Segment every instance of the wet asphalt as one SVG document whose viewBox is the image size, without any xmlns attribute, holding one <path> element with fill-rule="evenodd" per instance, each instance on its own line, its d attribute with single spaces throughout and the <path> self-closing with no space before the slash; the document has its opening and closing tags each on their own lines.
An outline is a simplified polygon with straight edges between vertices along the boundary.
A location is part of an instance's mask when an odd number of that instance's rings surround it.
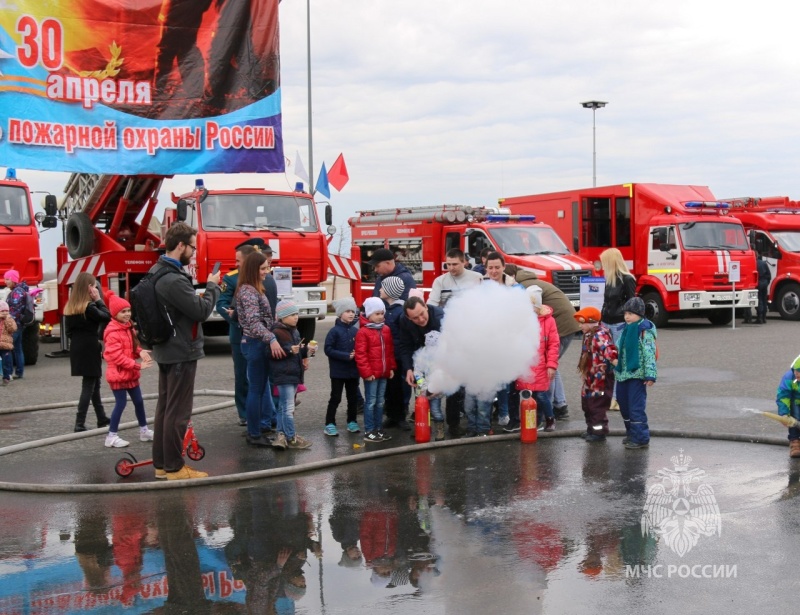
<svg viewBox="0 0 800 615">
<path fill-rule="evenodd" d="M 1 482 L 67 486 L 65 494 L 0 493 L 0 613 L 142 612 L 415 613 L 522 613 L 673 612 L 687 603 L 709 612 L 750 613 L 755 605 L 788 614 L 797 582 L 775 572 L 798 565 L 796 496 L 800 488 L 800 461 L 789 460 L 786 444 L 753 444 L 746 441 L 782 442 L 785 428 L 752 412 L 773 409 L 776 383 L 799 351 L 797 324 L 770 318 L 767 325 L 712 326 L 701 320 L 676 321 L 659 332 L 659 379 L 648 395 L 648 415 L 654 432 L 737 436 L 743 442 L 654 436 L 649 450 L 625 451 L 618 436 L 589 446 L 574 435 L 521 445 L 515 435 L 460 441 L 441 447 L 414 445 L 407 432 L 392 430 L 392 442 L 364 447 L 362 437 L 345 433 L 333 439 L 322 433 L 329 381 L 324 355 L 313 359 L 296 417 L 299 433 L 314 442 L 310 451 L 279 452 L 247 447 L 232 407 L 198 413 L 193 422 L 206 457 L 192 464 L 216 477 L 313 465 L 313 471 L 184 489 L 94 494 L 69 493 L 68 485 L 145 485 L 153 483 L 151 466 L 137 467 L 128 478 L 118 478 L 113 467 L 126 452 L 141 460 L 149 458 L 148 444 L 137 442 L 135 428 L 120 433 L 132 442 L 128 449 L 104 449 L 102 434 L 10 454 L 7 447 L 72 432 L 74 407 L 0 415 Z M 25 378 L 0 389 L 0 409 L 76 401 L 81 382 L 70 377 L 68 360 L 43 357 L 58 345 L 42 345 L 39 364 L 27 368 Z M 230 401 L 223 392 L 233 390 L 228 341 L 208 338 L 207 357 L 199 363 L 196 390 L 220 393 L 196 396 L 195 409 Z M 558 423 L 556 434 L 577 434 L 582 427 L 576 366 L 580 343 L 575 339 L 562 360 L 571 420 Z M 141 379 L 144 394 L 157 392 L 157 373 L 150 371 Z M 332 321 L 319 322 L 316 338 L 321 344 Z M 382 458 L 364 454 L 374 450 L 398 452 Z M 611 413 L 611 428 L 623 427 L 618 413 Z M 152 416 L 155 400 L 147 400 L 148 416 Z M 328 459 L 354 462 L 334 467 Z M 134 418 L 130 405 L 122 420 Z M 344 407 L 338 425 L 343 432 Z"/>
</svg>

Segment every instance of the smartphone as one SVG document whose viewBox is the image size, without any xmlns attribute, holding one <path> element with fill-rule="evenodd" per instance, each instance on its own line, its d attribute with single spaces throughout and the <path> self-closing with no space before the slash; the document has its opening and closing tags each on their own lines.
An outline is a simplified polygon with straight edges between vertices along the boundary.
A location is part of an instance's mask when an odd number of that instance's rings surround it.
<svg viewBox="0 0 800 615">
<path fill-rule="evenodd" d="M 218 273 L 221 267 L 221 262 L 219 261 L 217 261 L 214 266 L 212 271 L 212 275 L 214 275 Z"/>
</svg>

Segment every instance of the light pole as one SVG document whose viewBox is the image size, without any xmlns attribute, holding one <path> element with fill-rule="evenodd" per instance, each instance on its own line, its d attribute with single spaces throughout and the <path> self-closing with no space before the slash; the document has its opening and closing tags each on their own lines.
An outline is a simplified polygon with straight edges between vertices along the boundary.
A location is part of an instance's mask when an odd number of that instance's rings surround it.
<svg viewBox="0 0 800 615">
<path fill-rule="evenodd" d="M 592 109 L 593 125 L 593 187 L 596 187 L 596 125 L 595 120 L 596 110 L 605 107 L 608 103 L 606 102 L 593 100 L 580 103 L 583 108 Z"/>
<path fill-rule="evenodd" d="M 308 190 L 309 194 L 314 194 L 315 187 L 313 181 L 314 177 L 313 150 L 312 110 L 312 86 L 311 63 L 311 43 L 310 39 L 311 35 L 310 4 L 310 0 L 307 0 L 307 68 L 308 124 L 309 168 L 308 172 L 309 178 L 309 185 Z"/>
</svg>

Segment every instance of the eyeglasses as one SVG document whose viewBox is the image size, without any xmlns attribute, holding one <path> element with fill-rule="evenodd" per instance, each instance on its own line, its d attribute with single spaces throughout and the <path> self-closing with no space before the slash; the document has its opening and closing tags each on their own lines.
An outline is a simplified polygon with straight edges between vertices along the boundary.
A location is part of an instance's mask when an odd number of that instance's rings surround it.
<svg viewBox="0 0 800 615">
<path fill-rule="evenodd" d="M 185 244 L 186 246 L 191 248 L 193 252 L 193 255 L 196 251 L 198 246 L 190 244 Z"/>
</svg>

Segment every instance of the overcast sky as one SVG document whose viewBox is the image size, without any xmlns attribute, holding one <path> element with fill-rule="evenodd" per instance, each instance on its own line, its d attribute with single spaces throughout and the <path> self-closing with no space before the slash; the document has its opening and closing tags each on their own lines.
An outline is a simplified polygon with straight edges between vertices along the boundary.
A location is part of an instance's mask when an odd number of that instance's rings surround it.
<svg viewBox="0 0 800 615">
<path fill-rule="evenodd" d="M 341 193 L 333 191 L 334 223 L 340 227 L 359 209 L 438 204 L 494 205 L 499 197 L 589 187 L 592 183 L 592 112 L 579 106 L 585 100 L 609 101 L 607 107 L 597 111 L 597 186 L 631 182 L 651 182 L 708 185 L 717 197 L 784 195 L 800 199 L 797 175 L 800 141 L 800 87 L 796 20 L 791 3 L 764 0 L 756 3 L 674 0 L 670 2 L 572 0 L 557 2 L 506 0 L 405 0 L 311 0 L 314 174 L 343 151 L 351 180 Z M 306 40 L 306 1 L 283 0 L 280 7 L 284 149 L 293 166 L 297 150 L 308 168 Z M 284 176 L 206 176 L 206 186 L 263 186 L 283 189 L 295 182 L 292 166 Z M 68 175 L 19 170 L 17 174 L 35 189 L 61 194 Z M 169 191 L 188 192 L 195 178 L 183 175 L 168 182 L 160 200 L 167 203 Z M 54 247 L 60 240 L 60 227 L 43 236 L 46 264 L 54 263 Z"/>
</svg>

